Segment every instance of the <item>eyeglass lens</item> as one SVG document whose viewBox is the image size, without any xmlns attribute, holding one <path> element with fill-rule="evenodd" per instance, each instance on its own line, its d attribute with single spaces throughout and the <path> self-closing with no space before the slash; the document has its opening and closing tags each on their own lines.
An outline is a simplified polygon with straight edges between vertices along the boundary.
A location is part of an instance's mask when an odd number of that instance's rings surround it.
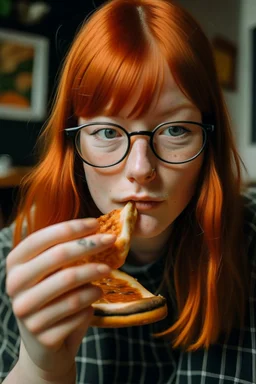
<svg viewBox="0 0 256 384">
<path fill-rule="evenodd" d="M 121 161 L 126 155 L 129 148 L 129 143 L 130 139 L 129 135 L 125 130 L 114 125 L 99 123 L 99 124 L 89 125 L 79 130 L 76 137 L 76 146 L 80 155 L 85 162 L 95 166 L 111 166 Z M 159 126 L 154 132 L 153 138 L 151 143 L 152 149 L 157 157 L 166 162 L 175 163 L 181 163 L 189 160 L 200 153 L 205 143 L 205 132 L 199 124 L 186 122 L 181 124 L 165 123 Z"/>
</svg>

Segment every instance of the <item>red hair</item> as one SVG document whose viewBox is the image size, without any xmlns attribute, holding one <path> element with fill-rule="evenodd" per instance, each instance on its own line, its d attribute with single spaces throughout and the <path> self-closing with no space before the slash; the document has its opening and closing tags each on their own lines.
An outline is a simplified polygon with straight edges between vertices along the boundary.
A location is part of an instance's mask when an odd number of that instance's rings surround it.
<svg viewBox="0 0 256 384">
<path fill-rule="evenodd" d="M 246 258 L 243 253 L 242 222 L 242 204 L 240 196 L 240 160 L 233 141 L 228 115 L 218 82 L 211 47 L 197 22 L 183 9 L 167 1 L 161 0 L 112 0 L 96 11 L 81 28 L 65 60 L 52 112 L 41 138 L 43 145 L 41 159 L 37 167 L 24 184 L 22 192 L 23 196 L 16 222 L 15 243 L 20 241 L 24 219 L 28 224 L 28 233 L 57 222 L 88 216 L 92 200 L 82 177 L 82 164 L 75 156 L 73 145 L 64 135 L 64 128 L 76 125 L 78 116 L 92 116 L 103 113 L 116 116 L 138 89 L 142 89 L 131 115 L 141 115 L 148 109 L 164 82 L 164 67 L 167 63 L 177 84 L 184 93 L 202 113 L 203 122 L 209 122 L 215 125 L 215 131 L 210 138 L 206 151 L 204 163 L 196 193 L 188 206 L 175 221 L 169 258 L 166 263 L 164 283 L 167 288 L 174 287 L 177 304 L 177 314 L 174 325 L 162 334 L 171 334 L 174 344 L 191 350 L 207 346 L 217 341 L 223 331 L 227 336 L 234 326 L 243 324 L 246 289 Z M 174 268 L 174 282 L 170 282 L 171 268 Z M 33 206 L 33 221 L 30 216 Z"/>
</svg>

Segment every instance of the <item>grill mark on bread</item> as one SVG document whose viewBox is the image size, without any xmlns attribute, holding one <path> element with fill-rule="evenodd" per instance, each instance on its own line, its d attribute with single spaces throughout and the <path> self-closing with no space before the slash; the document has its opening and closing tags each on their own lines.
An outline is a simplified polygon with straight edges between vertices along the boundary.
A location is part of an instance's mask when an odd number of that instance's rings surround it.
<svg viewBox="0 0 256 384">
<path fill-rule="evenodd" d="M 126 273 L 119 270 L 113 270 L 110 275 L 95 282 L 93 284 L 98 285 L 104 292 L 103 297 L 92 304 L 94 311 L 94 316 L 91 325 L 101 327 L 122 327 L 146 324 L 158 321 L 166 317 L 167 311 L 166 299 L 160 295 L 155 295 L 150 292 L 144 287 L 134 278 Z"/>
<path fill-rule="evenodd" d="M 104 278 L 93 283 L 93 284 L 98 286 L 102 289 L 103 293 L 103 297 L 97 301 L 101 303 L 129 302 L 142 299 L 142 293 L 137 289 L 130 286 L 132 285 L 128 283 L 122 279 L 114 278 L 108 277 L 110 278 Z"/>
</svg>

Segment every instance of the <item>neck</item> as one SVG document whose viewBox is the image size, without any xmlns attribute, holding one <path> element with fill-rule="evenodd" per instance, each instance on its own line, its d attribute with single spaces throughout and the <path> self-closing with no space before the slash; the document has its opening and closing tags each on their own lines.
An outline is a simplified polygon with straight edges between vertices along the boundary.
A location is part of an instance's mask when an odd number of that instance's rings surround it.
<svg viewBox="0 0 256 384">
<path fill-rule="evenodd" d="M 168 228 L 158 236 L 151 238 L 136 238 L 136 237 L 132 239 L 131 246 L 129 254 L 127 258 L 127 263 L 135 265 L 143 265 L 152 263 L 158 259 L 159 259 L 166 253 L 167 249 L 168 241 L 170 237 L 170 228 Z"/>
</svg>

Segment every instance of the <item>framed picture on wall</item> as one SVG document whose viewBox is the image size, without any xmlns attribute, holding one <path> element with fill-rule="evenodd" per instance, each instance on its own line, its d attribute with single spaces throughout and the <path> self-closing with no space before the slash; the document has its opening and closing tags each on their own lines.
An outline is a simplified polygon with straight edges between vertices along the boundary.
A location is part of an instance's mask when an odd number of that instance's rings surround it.
<svg viewBox="0 0 256 384">
<path fill-rule="evenodd" d="M 227 90 L 231 90 L 231 91 L 236 89 L 236 71 L 237 49 L 233 43 L 226 39 L 221 37 L 215 37 L 213 40 L 213 48 L 219 81 L 222 88 Z"/>
<path fill-rule="evenodd" d="M 48 62 L 49 58 L 49 43 L 47 38 L 12 30 L 0 29 L 0 119 L 18 120 L 39 121 L 43 120 L 46 116 L 47 108 Z"/>
</svg>

